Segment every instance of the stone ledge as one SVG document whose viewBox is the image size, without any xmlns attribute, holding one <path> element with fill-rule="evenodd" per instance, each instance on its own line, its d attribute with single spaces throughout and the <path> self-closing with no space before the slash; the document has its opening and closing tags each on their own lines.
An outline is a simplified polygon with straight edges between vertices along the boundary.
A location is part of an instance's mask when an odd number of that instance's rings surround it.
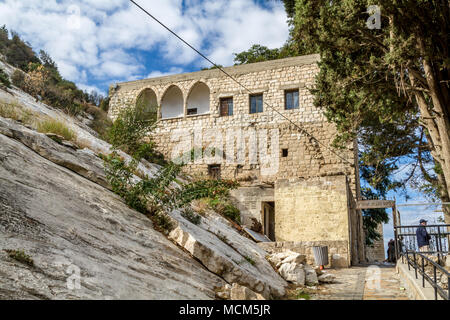
<svg viewBox="0 0 450 320">
<path fill-rule="evenodd" d="M 415 271 L 411 266 L 411 270 L 408 270 L 408 265 L 399 260 L 396 266 L 396 271 L 399 275 L 403 284 L 407 291 L 410 299 L 415 300 L 435 300 L 434 290 L 432 286 L 425 280 L 425 287 L 422 286 L 422 278 L 418 272 L 418 279 L 415 278 Z M 439 295 L 438 293 L 438 300 L 443 300 Z"/>
</svg>

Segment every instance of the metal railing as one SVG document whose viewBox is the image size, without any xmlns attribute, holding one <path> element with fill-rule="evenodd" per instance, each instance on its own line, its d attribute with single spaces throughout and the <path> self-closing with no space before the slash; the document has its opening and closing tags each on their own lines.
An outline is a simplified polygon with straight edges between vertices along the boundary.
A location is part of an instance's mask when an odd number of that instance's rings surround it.
<svg viewBox="0 0 450 320">
<path fill-rule="evenodd" d="M 450 240 L 450 224 L 442 224 L 438 225 L 429 225 L 425 226 L 429 235 L 431 236 L 429 243 L 429 251 L 420 251 L 421 253 L 436 254 L 438 257 L 438 262 L 440 263 L 445 255 L 449 254 Z M 395 248 L 397 258 L 403 252 L 409 251 L 410 252 L 418 252 L 419 250 L 417 240 L 416 231 L 419 225 L 410 225 L 406 226 L 394 226 L 395 240 Z"/>
<path fill-rule="evenodd" d="M 438 300 L 438 295 L 445 300 L 450 300 L 450 273 L 441 266 L 436 263 L 427 257 L 426 254 L 413 251 L 411 252 L 407 250 L 405 252 L 401 252 L 402 262 L 403 264 L 405 258 L 408 265 L 408 271 L 412 267 L 414 268 L 416 280 L 419 273 L 422 277 L 422 286 L 425 287 L 425 280 L 433 287 L 434 291 L 434 296 L 435 300 Z M 442 277 L 447 277 L 447 289 L 445 289 L 438 284 L 438 277 L 437 273 L 438 269 L 441 274 L 440 278 L 442 283 Z M 425 261 L 432 266 L 433 272 L 432 276 L 426 273 L 425 268 Z"/>
</svg>

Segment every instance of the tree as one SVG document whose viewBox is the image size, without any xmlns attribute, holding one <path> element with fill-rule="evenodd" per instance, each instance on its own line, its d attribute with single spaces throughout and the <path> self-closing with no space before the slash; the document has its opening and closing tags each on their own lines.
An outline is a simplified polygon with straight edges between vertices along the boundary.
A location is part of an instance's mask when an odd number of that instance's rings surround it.
<svg viewBox="0 0 450 320">
<path fill-rule="evenodd" d="M 386 0 L 371 1 L 365 0 L 343 1 L 313 0 L 296 0 L 293 12 L 293 1 L 288 0 L 286 8 L 291 15 L 292 38 L 310 50 L 320 53 L 320 70 L 314 91 L 315 105 L 324 108 L 327 118 L 336 124 L 341 142 L 365 134 L 364 140 L 372 144 L 368 154 L 372 157 L 373 173 L 365 172 L 370 176 L 379 178 L 369 182 L 373 188 L 381 187 L 377 182 L 383 177 L 389 180 L 389 176 L 397 166 L 391 162 L 408 155 L 415 162 L 410 173 L 411 179 L 417 172 L 421 173 L 423 191 L 428 186 L 444 201 L 449 201 L 450 185 L 450 138 L 449 49 L 450 10 L 448 1 L 440 0 L 433 1 L 417 0 L 390 1 Z M 377 12 L 368 12 L 369 5 L 379 5 L 381 28 L 369 28 L 367 22 L 377 18 Z M 395 188 L 397 183 L 392 181 L 385 188 Z M 381 195 L 387 190 L 381 189 Z"/>
<path fill-rule="evenodd" d="M 3 25 L 0 29 L 0 54 L 5 54 L 7 48 L 9 44 L 9 33 L 5 25 Z"/>
<path fill-rule="evenodd" d="M 12 38 L 9 42 L 8 47 L 5 54 L 8 63 L 12 64 L 12 65 L 21 69 L 27 73 L 29 64 L 30 63 L 41 63 L 33 51 L 30 45 L 22 40 L 16 32 L 12 32 Z"/>
</svg>

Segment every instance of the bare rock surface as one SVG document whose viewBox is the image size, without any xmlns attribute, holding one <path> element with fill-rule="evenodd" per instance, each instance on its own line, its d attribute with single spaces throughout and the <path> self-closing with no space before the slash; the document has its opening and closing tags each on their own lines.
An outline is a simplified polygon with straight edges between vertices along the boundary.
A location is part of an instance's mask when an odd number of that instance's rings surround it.
<svg viewBox="0 0 450 320">
<path fill-rule="evenodd" d="M 285 293 L 285 287 L 287 284 L 277 273 L 266 259 L 266 252 L 262 249 L 253 241 L 242 236 L 234 229 L 230 225 L 224 217 L 214 213 L 210 213 L 203 217 L 199 225 L 195 225 L 182 217 L 178 211 L 174 210 L 171 215 L 177 222 L 177 227 L 169 234 L 169 238 L 173 240 L 188 251 L 212 272 L 219 275 L 229 283 L 236 283 L 240 285 L 245 286 L 268 299 L 270 297 L 282 297 Z"/>
<path fill-rule="evenodd" d="M 21 142 L 0 133 L 0 299 L 214 299 L 214 286 L 223 286 L 225 281 L 208 271 L 199 263 L 154 229 L 150 220 L 126 206 L 117 196 L 105 188 L 73 172 L 44 158 Z M 34 266 L 29 266 L 9 257 L 3 249 L 22 250 L 34 260 Z M 23 141 L 33 136 L 25 132 L 18 140 Z M 71 154 L 70 148 L 65 148 L 67 155 Z"/>
</svg>

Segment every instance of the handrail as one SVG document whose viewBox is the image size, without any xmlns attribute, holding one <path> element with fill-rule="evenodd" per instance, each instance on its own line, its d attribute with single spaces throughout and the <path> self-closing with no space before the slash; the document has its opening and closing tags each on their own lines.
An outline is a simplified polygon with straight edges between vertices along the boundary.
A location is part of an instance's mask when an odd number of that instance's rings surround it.
<svg viewBox="0 0 450 320">
<path fill-rule="evenodd" d="M 415 274 L 416 279 L 418 279 L 418 271 L 422 276 L 422 286 L 425 287 L 425 279 L 434 289 L 435 300 L 438 300 L 438 294 L 445 300 L 450 300 L 450 273 L 446 269 L 441 266 L 437 264 L 422 253 L 406 250 L 408 251 L 400 253 L 402 257 L 402 261 L 404 264 L 404 258 L 405 256 L 408 263 L 408 268 L 410 271 L 410 265 L 414 268 Z M 437 270 L 439 270 L 443 275 L 447 276 L 448 282 L 448 287 L 447 292 L 441 287 L 437 283 Z M 430 263 L 433 267 L 433 279 L 425 272 L 425 260 Z M 421 266 L 418 265 L 416 257 L 417 255 L 422 258 L 421 262 Z M 409 259 L 411 254 L 413 255 L 413 260 Z"/>
<path fill-rule="evenodd" d="M 402 225 L 398 226 L 394 226 L 394 228 L 411 228 L 423 226 L 424 225 Z M 435 225 L 427 225 L 424 227 L 450 227 L 450 224 L 437 224 Z"/>
</svg>

